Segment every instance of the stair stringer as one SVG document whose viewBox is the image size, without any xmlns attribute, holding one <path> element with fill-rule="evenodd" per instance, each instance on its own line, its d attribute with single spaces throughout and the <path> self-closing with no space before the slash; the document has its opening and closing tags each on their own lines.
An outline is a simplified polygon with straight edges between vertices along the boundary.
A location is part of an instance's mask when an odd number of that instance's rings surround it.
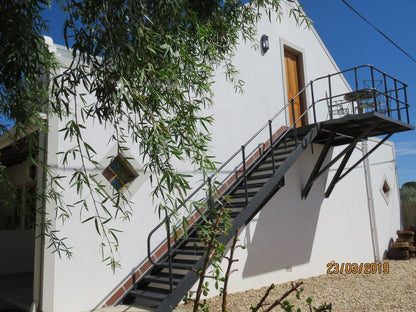
<svg viewBox="0 0 416 312">
<path fill-rule="evenodd" d="M 321 127 L 320 123 L 318 123 L 309 131 L 295 150 L 276 171 L 275 173 L 257 193 L 251 200 L 245 209 L 233 220 L 231 229 L 228 233 L 222 235 L 217 239 L 224 245 L 228 243 L 234 236 L 236 230 L 241 228 L 248 224 L 255 215 L 269 200 L 278 190 L 280 187 L 280 182 L 288 171 L 303 152 L 314 140 L 318 134 Z M 155 310 L 155 312 L 164 312 L 171 311 L 178 305 L 185 295 L 198 280 L 199 278 L 198 274 L 196 273 L 197 269 L 203 266 L 205 258 L 201 257 L 194 265 L 192 270 L 191 270 L 185 275 L 166 300 L 161 303 Z"/>
</svg>

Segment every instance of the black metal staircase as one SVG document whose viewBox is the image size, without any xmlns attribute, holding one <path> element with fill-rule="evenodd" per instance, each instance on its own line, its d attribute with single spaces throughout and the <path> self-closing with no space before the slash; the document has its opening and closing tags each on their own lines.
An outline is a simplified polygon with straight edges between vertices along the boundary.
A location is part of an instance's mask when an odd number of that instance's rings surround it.
<svg viewBox="0 0 416 312">
<path fill-rule="evenodd" d="M 217 175 L 229 164 L 235 167 L 231 174 L 223 176 L 223 186 L 220 190 L 220 195 L 212 206 L 218 205 L 227 209 L 232 220 L 232 227 L 229 232 L 218 237 L 219 241 L 225 244 L 231 240 L 235 232 L 249 222 L 255 215 L 284 184 L 284 176 L 301 155 L 312 143 L 324 146 L 305 186 L 299 193 L 306 199 L 314 181 L 337 161 L 343 158 L 333 179 L 325 195 L 329 196 L 336 183 L 351 171 L 342 172 L 358 141 L 371 136 L 385 135 L 386 137 L 360 161 L 373 152 L 377 147 L 394 133 L 414 129 L 409 123 L 409 118 L 406 91 L 406 86 L 384 73 L 380 72 L 371 66 L 362 66 L 316 79 L 308 84 L 295 98 L 308 92 L 312 102 L 298 119 L 292 116 L 293 124 L 273 134 L 272 124 L 278 115 L 283 115 L 289 111 L 294 114 L 293 99 L 280 111 L 227 161 L 219 169 Z M 203 265 L 204 251 L 195 224 L 186 229 L 188 234 L 177 240 L 172 240 L 170 220 L 168 215 L 148 236 L 148 255 L 152 266 L 142 278 L 136 282 L 130 291 L 121 299 L 119 303 L 144 307 L 163 312 L 172 311 L 198 279 L 197 270 Z M 373 88 L 360 89 L 356 81 L 356 90 L 334 95 L 331 85 L 331 79 L 352 72 L 357 80 L 361 69 L 370 70 Z M 150 244 L 152 235 L 161 228 L 167 228 L 167 238 L 163 243 L 167 244 L 166 252 L 156 261 L 152 257 L 153 253 Z M 324 160 L 331 146 L 346 145 L 345 149 L 324 166 Z M 316 85 L 323 81 L 328 81 L 329 93 L 315 101 L 318 92 Z M 375 71 L 382 74 L 385 88 L 381 91 L 375 88 Z M 319 118 L 318 104 L 327 103 L 327 114 L 325 118 Z M 304 119 L 309 114 L 310 125 L 296 127 L 298 121 Z M 255 138 L 261 141 L 246 155 L 249 144 L 253 144 Z M 201 193 L 205 185 L 201 185 L 189 198 Z M 343 109 L 344 115 L 334 119 L 335 111 Z M 203 224 L 207 218 L 199 216 L 195 223 Z M 393 79 L 393 90 L 388 87 L 389 78 Z M 240 163 L 235 161 L 240 154 L 242 158 Z M 211 193 L 207 200 L 213 202 Z M 404 92 L 404 98 L 400 98 L 400 92 Z M 211 177 L 207 181 L 210 190 Z M 207 209 L 204 213 L 208 215 L 211 209 Z"/>
</svg>

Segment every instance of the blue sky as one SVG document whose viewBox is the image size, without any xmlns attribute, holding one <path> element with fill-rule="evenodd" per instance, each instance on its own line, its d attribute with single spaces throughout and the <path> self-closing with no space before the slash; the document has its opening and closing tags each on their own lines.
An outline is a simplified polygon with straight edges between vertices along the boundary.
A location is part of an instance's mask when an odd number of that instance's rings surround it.
<svg viewBox="0 0 416 312">
<path fill-rule="evenodd" d="M 314 26 L 332 55 L 341 69 L 345 69 L 364 64 L 371 64 L 404 82 L 408 84 L 408 102 L 412 105 L 410 111 L 411 123 L 415 124 L 416 114 L 416 64 L 396 48 L 345 6 L 341 0 L 300 0 L 307 14 L 314 22 Z M 396 42 L 404 49 L 416 58 L 416 40 L 414 40 L 414 33 L 416 29 L 416 19 L 413 14 L 416 10 L 416 0 L 402 0 L 399 5 L 390 0 L 347 0 L 351 5 Z M 400 185 L 408 181 L 416 181 L 416 131 L 395 134 L 392 138 L 396 145 L 398 172 Z M 46 10 L 44 16 L 50 23 L 50 35 L 57 44 L 64 44 L 62 33 L 63 16 L 54 3 L 52 10 Z"/>
<path fill-rule="evenodd" d="M 364 64 L 371 64 L 385 72 L 408 84 L 408 101 L 411 106 L 410 113 L 410 120 L 413 126 L 416 122 L 416 63 L 406 56 L 356 15 L 340 0 L 300 0 L 307 14 L 314 22 L 314 26 L 340 68 L 345 69 Z M 399 3 L 389 0 L 347 0 L 347 2 L 416 59 L 416 42 L 415 38 L 416 20 L 414 13 L 416 9 L 416 0 L 403 0 Z M 391 140 L 395 142 L 399 180 L 400 185 L 408 181 L 416 181 L 416 131 L 394 134 Z"/>
</svg>

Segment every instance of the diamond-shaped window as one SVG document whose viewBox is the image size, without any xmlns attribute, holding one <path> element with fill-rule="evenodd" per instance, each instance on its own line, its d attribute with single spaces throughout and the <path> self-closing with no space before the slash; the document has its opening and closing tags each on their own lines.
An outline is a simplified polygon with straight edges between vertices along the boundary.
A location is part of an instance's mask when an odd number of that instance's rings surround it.
<svg viewBox="0 0 416 312">
<path fill-rule="evenodd" d="M 124 156 L 122 154 L 118 154 L 110 163 L 102 173 L 107 180 L 109 181 L 113 188 L 119 192 L 123 192 L 123 190 L 133 182 L 139 175 L 137 172 Z"/>
<path fill-rule="evenodd" d="M 385 176 L 381 185 L 380 190 L 387 204 L 389 203 L 391 192 L 391 188 Z"/>
</svg>

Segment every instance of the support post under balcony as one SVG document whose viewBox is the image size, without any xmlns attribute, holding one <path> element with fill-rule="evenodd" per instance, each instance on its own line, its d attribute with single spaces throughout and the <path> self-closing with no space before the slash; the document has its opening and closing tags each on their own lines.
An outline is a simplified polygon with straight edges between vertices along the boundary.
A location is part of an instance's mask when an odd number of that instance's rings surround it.
<svg viewBox="0 0 416 312">
<path fill-rule="evenodd" d="M 346 165 L 352 154 L 357 143 L 355 143 L 354 146 L 351 146 L 351 149 L 346 153 L 333 178 L 328 188 L 325 193 L 325 197 L 328 198 L 332 192 L 342 173 Z"/>
<path fill-rule="evenodd" d="M 315 180 L 318 178 L 327 170 L 340 159 L 345 155 L 351 151 L 351 153 L 358 142 L 363 139 L 367 137 L 381 122 L 380 120 L 372 125 L 367 128 L 359 135 L 355 137 L 345 149 L 341 152 L 322 169 L 319 168 L 322 166 L 323 159 L 326 157 L 321 154 L 316 165 L 311 174 L 308 180 L 302 193 L 302 198 L 305 200 Z M 328 141 L 332 141 L 334 139 L 334 135 L 336 135 L 335 131 L 333 131 L 330 138 L 328 140 L 325 145 L 329 144 Z M 325 146 L 324 148 L 323 152 L 325 150 Z"/>
<path fill-rule="evenodd" d="M 301 195 L 302 199 L 306 199 L 312 187 L 313 183 L 315 179 L 315 175 L 318 174 L 319 171 L 325 159 L 334 140 L 336 134 L 334 131 L 326 142 L 311 173 L 311 174 L 303 190 Z"/>
<path fill-rule="evenodd" d="M 338 181 L 340 181 L 342 179 L 349 173 L 354 169 L 364 160 L 368 157 L 380 146 L 393 135 L 394 132 L 385 136 L 382 140 L 378 142 L 376 146 L 375 146 L 365 155 L 352 166 L 343 174 L 339 177 Z"/>
</svg>

